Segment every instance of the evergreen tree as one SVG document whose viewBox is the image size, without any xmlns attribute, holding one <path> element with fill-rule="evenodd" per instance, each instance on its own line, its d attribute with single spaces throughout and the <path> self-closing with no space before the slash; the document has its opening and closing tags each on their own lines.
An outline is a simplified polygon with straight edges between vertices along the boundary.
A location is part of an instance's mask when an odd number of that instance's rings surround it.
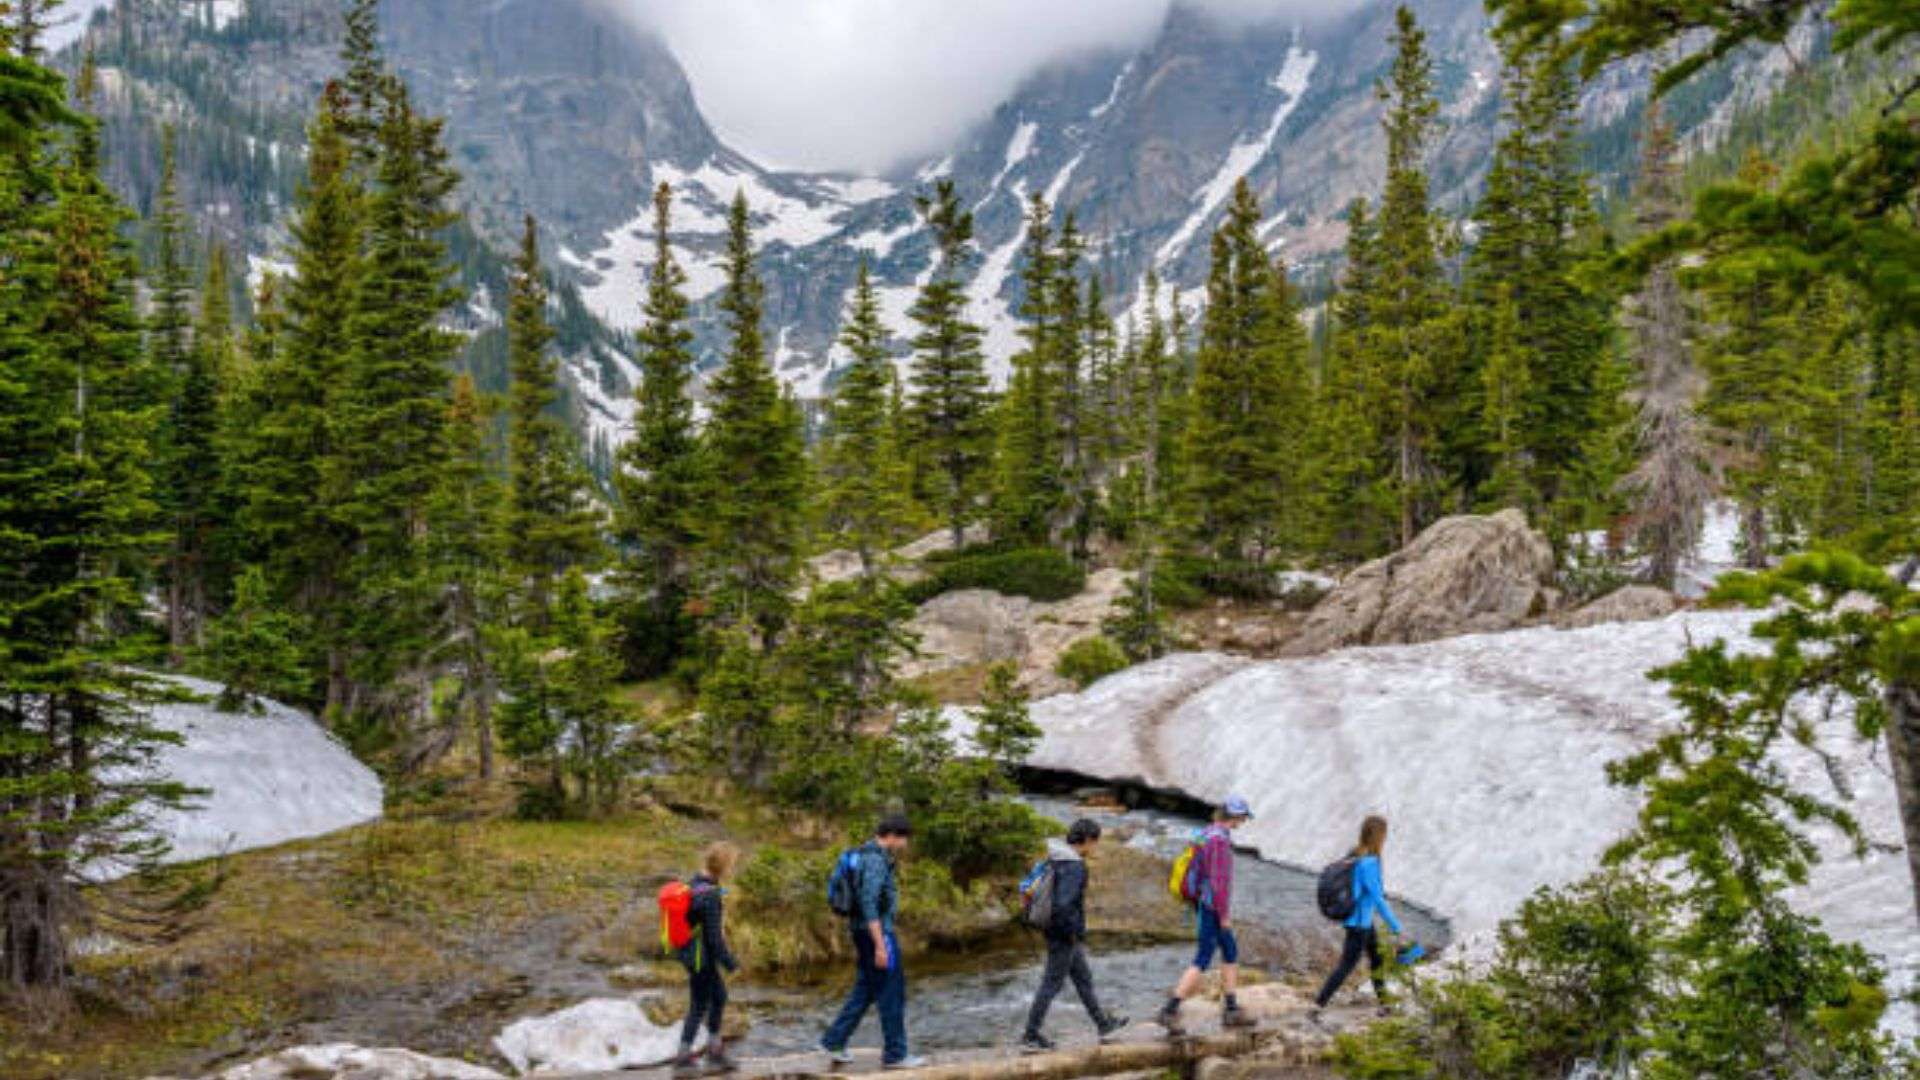
<svg viewBox="0 0 1920 1080">
<path fill-rule="evenodd" d="M 1667 259 L 1652 267 L 1628 314 L 1641 375 L 1634 396 L 1638 411 L 1638 464 L 1622 483 L 1632 502 L 1632 518 L 1639 546 L 1648 558 L 1647 579 L 1671 590 L 1680 564 L 1694 549 L 1715 483 L 1697 407 L 1703 383 L 1692 357 L 1692 317 L 1673 262 Z M 1673 132 L 1655 106 L 1649 110 L 1636 195 L 1639 227 L 1653 233 L 1671 225 L 1682 213 Z"/>
<path fill-rule="evenodd" d="M 1284 271 L 1269 262 L 1258 236 L 1260 210 L 1248 185 L 1237 184 L 1224 222 L 1214 236 L 1206 306 L 1193 386 L 1193 409 L 1185 454 L 1188 461 L 1180 513 L 1190 546 L 1217 562 L 1262 564 L 1275 553 L 1299 543 L 1302 505 L 1300 454 L 1307 417 L 1306 340 Z"/>
<path fill-rule="evenodd" d="M 234 599 L 228 610 L 210 623 L 200 658 L 209 673 L 223 684 L 217 705 L 226 712 L 262 712 L 261 699 L 299 700 L 307 695 L 312 672 L 301 649 L 306 630 L 298 616 L 279 607 L 271 596 L 264 573 L 257 567 L 245 567 L 235 579 Z"/>
<path fill-rule="evenodd" d="M 154 896 L 139 921 L 118 921 L 94 882 L 103 861 L 126 867 L 143 883 L 165 855 L 166 842 L 139 828 L 150 815 L 182 809 L 190 791 L 151 770 L 159 752 L 180 737 L 154 725 L 145 709 L 163 690 L 136 666 L 147 657 L 133 633 L 142 607 L 140 572 L 165 546 L 147 467 L 156 423 L 157 379 L 143 350 L 134 300 L 136 269 L 121 234 L 129 216 L 100 180 L 100 137 L 90 121 L 54 129 L 69 113 L 37 108 L 8 116 L 10 152 L 0 156 L 0 316 L 0 514 L 8 554 L 0 564 L 0 821 L 0 864 L 8 867 L 0 898 L 0 984 L 11 990 L 64 991 L 69 973 L 73 935 L 88 924 L 125 936 L 162 931 L 186 895 Z M 55 82 L 33 60 L 30 24 L 0 71 L 0 93 L 41 92 Z"/>
<path fill-rule="evenodd" d="M 195 344 L 191 331 L 191 292 L 185 245 L 186 225 L 179 201 L 175 132 L 170 126 L 163 135 L 161 183 L 154 220 L 159 263 L 152 277 L 152 313 L 149 322 L 152 356 L 168 392 L 168 413 L 159 437 L 159 494 L 171 536 L 164 576 L 170 659 L 177 666 L 201 641 L 210 606 L 209 565 L 218 515 L 217 497 L 221 484 L 214 445 L 218 423 L 218 373 L 206 351 Z"/>
<path fill-rule="evenodd" d="M 1158 273 L 1150 269 L 1145 282 L 1146 325 L 1142 336 L 1133 349 L 1134 373 L 1130 390 L 1140 422 L 1139 434 L 1140 499 L 1136 519 L 1131 525 L 1137 566 L 1121 611 L 1104 629 L 1131 659 L 1151 660 L 1166 652 L 1170 644 L 1155 590 L 1158 581 L 1166 502 L 1161 476 L 1161 463 L 1168 440 L 1162 427 L 1170 364 L 1160 309 Z"/>
<path fill-rule="evenodd" d="M 1491 460 L 1491 471 L 1480 489 L 1480 504 L 1488 510 L 1516 507 L 1535 515 L 1538 511 L 1540 495 L 1535 487 L 1527 436 L 1528 403 L 1531 399 L 1533 355 L 1523 341 L 1519 308 L 1508 289 L 1503 285 L 1493 298 L 1484 333 L 1485 354 L 1480 369 L 1482 411 L 1483 451 Z"/>
<path fill-rule="evenodd" d="M 933 194 L 915 200 L 922 218 L 935 237 L 937 266 L 909 312 L 922 329 L 913 342 L 916 353 L 912 377 L 912 408 L 920 439 L 932 467 L 931 500 L 945 520 L 956 548 L 964 545 L 966 526 L 972 521 L 991 460 L 988 381 L 980 346 L 982 330 L 966 319 L 967 293 L 959 272 L 973 235 L 973 215 L 961 207 L 952 181 L 938 180 Z"/>
<path fill-rule="evenodd" d="M 1062 278 L 1074 289 L 1064 263 L 1069 256 L 1063 244 L 1056 244 L 1049 205 L 1036 193 L 1029 202 L 1025 238 L 1023 325 L 1024 348 L 1014 356 L 1007 390 L 997 407 L 997 434 L 992 501 L 994 539 L 1028 547 L 1045 545 L 1051 540 L 1051 528 L 1064 503 L 1057 407 L 1062 390 L 1060 375 L 1067 362 L 1066 339 L 1077 334 L 1077 292 L 1070 307 L 1061 311 Z"/>
<path fill-rule="evenodd" d="M 688 633 L 684 608 L 691 595 L 690 579 L 693 553 L 700 537 L 697 518 L 701 505 L 701 474 L 690 389 L 693 376 L 692 332 L 687 328 L 688 304 L 683 292 L 686 277 L 674 258 L 669 241 L 671 189 L 662 182 L 654 194 L 654 255 L 644 308 L 645 321 L 636 339 L 640 371 L 634 436 L 620 448 L 613 483 L 619 498 L 615 534 L 627 548 L 620 577 L 628 608 L 627 653 L 641 673 L 663 672 L 683 649 Z"/>
<path fill-rule="evenodd" d="M 340 84 L 344 95 L 341 133 L 349 143 L 355 168 L 370 176 L 379 158 L 381 116 L 392 76 L 387 71 L 380 43 L 379 0 L 347 0 L 344 15 L 344 31 L 340 56 L 343 72 Z"/>
<path fill-rule="evenodd" d="M 523 617 L 544 624 L 555 580 L 573 566 L 592 565 L 599 550 L 598 515 L 592 503 L 589 478 L 577 455 L 574 437 L 553 410 L 557 399 L 557 365 L 547 350 L 553 336 L 545 315 L 549 296 L 540 262 L 535 220 L 527 216 L 518 258 L 509 281 L 508 341 L 511 396 L 508 439 L 510 494 L 507 555 L 523 593 Z"/>
<path fill-rule="evenodd" d="M 1309 431 L 1309 456 L 1312 466 L 1308 487 L 1312 547 L 1332 559 L 1351 561 L 1375 556 L 1392 544 L 1398 525 L 1393 489 L 1385 480 L 1391 466 L 1383 454 L 1387 443 L 1372 405 L 1381 398 L 1368 357 L 1372 305 L 1379 292 L 1377 224 L 1365 200 L 1356 200 L 1348 209 L 1347 265 L 1340 290 L 1332 302 L 1335 316 Z"/>
<path fill-rule="evenodd" d="M 493 418 L 468 374 L 456 376 L 445 420 L 447 459 L 429 510 L 428 559 L 437 593 L 437 626 L 430 662 L 457 679 L 445 723 L 438 725 L 433 739 L 416 750 L 416 761 L 437 756 L 467 731 L 473 735 L 481 779 L 491 779 L 494 771 L 494 709 L 499 688 L 498 631 L 508 619 L 510 561 L 505 557 L 510 542 L 502 521 L 515 513 L 503 494 L 487 438 Z"/>
<path fill-rule="evenodd" d="M 703 575 L 713 602 L 713 613 L 722 624 L 752 627 L 764 648 L 772 647 L 786 619 L 799 572 L 806 477 L 801 417 L 775 378 L 765 354 L 762 326 L 763 287 L 755 267 L 747 203 L 738 195 L 730 210 L 726 262 L 728 280 L 720 302 L 731 337 L 725 363 L 710 383 L 712 416 L 701 440 L 703 491 L 700 501 Z"/>
<path fill-rule="evenodd" d="M 859 556 L 863 576 L 871 580 L 882 571 L 881 559 L 900 537 L 909 517 L 910 477 L 904 456 L 888 418 L 895 377 L 877 301 L 866 263 L 862 262 L 840 340 L 853 358 L 832 399 L 820 450 L 820 507 L 829 534 L 835 543 L 851 549 Z"/>
</svg>

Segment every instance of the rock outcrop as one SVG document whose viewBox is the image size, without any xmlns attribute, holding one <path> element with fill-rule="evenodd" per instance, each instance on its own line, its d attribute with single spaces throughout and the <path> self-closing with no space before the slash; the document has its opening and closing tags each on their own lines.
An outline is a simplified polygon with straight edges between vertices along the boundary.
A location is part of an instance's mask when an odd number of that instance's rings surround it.
<svg viewBox="0 0 1920 1080">
<path fill-rule="evenodd" d="M 1671 593 L 1657 587 L 1642 585 L 1628 585 L 1558 618 L 1555 624 L 1567 629 L 1576 629 L 1610 623 L 1633 622 L 1661 618 L 1676 611 L 1680 605 L 1678 599 Z"/>
<path fill-rule="evenodd" d="M 1052 670 L 1062 654 L 1074 643 L 1101 633 L 1104 622 L 1115 614 L 1128 586 L 1128 573 L 1111 567 L 1089 575 L 1086 588 L 1076 596 L 1060 602 L 1039 602 L 982 589 L 957 590 L 936 596 L 921 607 L 908 628 L 919 637 L 918 655 L 903 662 L 897 674 L 909 678 L 978 665 L 1012 662 L 1020 667 L 1022 684 L 1038 697 L 1073 689 Z"/>
<path fill-rule="evenodd" d="M 1420 643 L 1463 634 L 1512 629 L 1541 614 L 1555 603 L 1553 550 L 1545 538 L 1530 528 L 1520 510 L 1507 510 L 1488 516 L 1455 516 L 1434 523 L 1406 548 L 1366 564 L 1351 573 L 1313 611 L 1297 638 L 1286 647 L 1286 655 L 1311 655 L 1346 646 Z"/>
</svg>

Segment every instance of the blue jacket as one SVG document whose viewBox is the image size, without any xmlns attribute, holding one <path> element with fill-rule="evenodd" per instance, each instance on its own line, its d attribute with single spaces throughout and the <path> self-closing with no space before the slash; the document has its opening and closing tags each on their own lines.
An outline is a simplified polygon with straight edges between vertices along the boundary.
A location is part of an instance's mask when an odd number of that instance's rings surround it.
<svg viewBox="0 0 1920 1080">
<path fill-rule="evenodd" d="M 891 858 L 877 842 L 871 840 L 857 849 L 859 860 L 859 886 L 854 916 L 850 921 L 862 927 L 872 922 L 879 921 L 884 931 L 891 936 L 898 907 L 898 887 Z"/>
<path fill-rule="evenodd" d="M 1380 861 L 1375 855 L 1361 856 L 1354 865 L 1353 878 L 1355 909 L 1345 922 L 1346 927 L 1364 929 L 1373 927 L 1376 918 L 1383 919 L 1396 936 L 1402 934 L 1402 927 L 1385 894 Z"/>
</svg>

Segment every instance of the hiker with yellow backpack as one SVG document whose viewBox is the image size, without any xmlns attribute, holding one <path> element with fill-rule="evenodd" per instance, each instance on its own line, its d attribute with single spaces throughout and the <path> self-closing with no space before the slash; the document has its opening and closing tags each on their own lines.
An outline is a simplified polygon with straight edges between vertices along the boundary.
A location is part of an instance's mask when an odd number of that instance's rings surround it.
<svg viewBox="0 0 1920 1080">
<path fill-rule="evenodd" d="M 703 870 L 687 882 L 671 881 L 659 891 L 663 950 L 678 958 L 688 973 L 690 1006 L 682 1027 L 679 1053 L 674 1062 L 674 1073 L 683 1076 L 703 1072 L 734 1072 L 739 1066 L 727 1053 L 721 1027 L 728 998 L 725 975 L 738 969 L 724 930 L 724 882 L 730 878 L 739 858 L 739 850 L 731 843 L 717 842 L 707 848 L 703 861 Z M 694 1047 L 703 1023 L 708 1034 L 703 1060 Z"/>
<path fill-rule="evenodd" d="M 1230 921 L 1235 859 L 1231 833 L 1252 818 L 1250 806 L 1242 796 L 1230 795 L 1214 813 L 1212 823 L 1177 857 L 1169 885 L 1174 896 L 1195 909 L 1197 921 L 1197 947 L 1194 961 L 1182 975 L 1156 1019 L 1171 1037 L 1184 1033 L 1179 1013 L 1183 1002 L 1197 993 L 1217 953 L 1221 963 L 1221 976 L 1224 993 L 1223 1027 L 1254 1027 L 1255 1020 L 1241 1009 L 1236 997 L 1238 977 L 1238 944 Z"/>
</svg>

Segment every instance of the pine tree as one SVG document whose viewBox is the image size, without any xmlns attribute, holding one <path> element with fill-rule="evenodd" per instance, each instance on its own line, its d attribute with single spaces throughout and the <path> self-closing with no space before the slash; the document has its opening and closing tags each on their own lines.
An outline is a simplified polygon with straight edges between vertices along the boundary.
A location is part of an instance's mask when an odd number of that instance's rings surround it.
<svg viewBox="0 0 1920 1080">
<path fill-rule="evenodd" d="M 1065 311 L 1060 306 L 1067 251 L 1055 241 L 1049 205 L 1036 193 L 1029 202 L 1024 245 L 1022 330 L 1027 345 L 1012 358 L 1008 387 L 998 406 L 992 506 L 994 539 L 1030 547 L 1048 544 L 1053 523 L 1064 503 L 1057 409 L 1067 336 L 1077 333 L 1078 301 Z"/>
<path fill-rule="evenodd" d="M 895 377 L 884 328 L 867 266 L 863 259 L 840 339 L 853 358 L 832 399 L 819 453 L 820 509 L 833 542 L 852 549 L 859 557 L 863 576 L 870 580 L 881 572 L 883 555 L 899 539 L 908 520 L 911 477 L 888 418 Z"/>
<path fill-rule="evenodd" d="M 1303 506 L 1299 466 L 1307 413 L 1305 372 L 1307 343 L 1284 271 L 1269 262 L 1258 236 L 1260 210 L 1248 185 L 1237 183 L 1226 218 L 1215 235 L 1193 389 L 1193 414 L 1187 434 L 1185 486 L 1180 495 L 1180 518 L 1190 546 L 1220 564 L 1235 566 L 1245 561 L 1260 565 L 1277 552 L 1298 543 Z"/>
<path fill-rule="evenodd" d="M 1647 554 L 1647 580 L 1671 590 L 1681 562 L 1693 552 L 1715 482 L 1697 406 L 1704 382 L 1692 359 L 1692 317 L 1673 262 L 1667 259 L 1652 267 L 1631 307 L 1629 316 L 1640 373 L 1634 397 L 1638 410 L 1638 464 L 1621 484 L 1630 498 L 1638 546 Z M 1672 224 L 1682 214 L 1673 131 L 1655 107 L 1647 118 L 1636 197 L 1639 227 L 1654 233 Z"/>
<path fill-rule="evenodd" d="M 701 556 L 704 584 L 712 596 L 715 617 L 723 624 L 753 628 L 763 648 L 773 646 L 791 606 L 790 592 L 798 578 L 806 480 L 802 426 L 797 407 L 786 398 L 767 361 L 762 330 L 763 287 L 755 266 L 747 203 L 741 194 L 730 207 L 726 262 L 728 280 L 720 302 L 731 335 L 726 360 L 711 382 L 711 418 L 702 438 Z"/>
<path fill-rule="evenodd" d="M 546 318 L 548 294 L 539 257 L 536 223 L 530 215 L 526 218 L 520 252 L 509 283 L 508 339 L 511 392 L 508 445 L 510 488 L 507 554 L 523 593 L 523 617 L 544 624 L 555 580 L 573 566 L 591 566 L 599 552 L 599 517 L 591 501 L 590 480 L 577 455 L 573 436 L 553 410 L 557 397 L 557 365 L 547 351 L 553 335 Z"/>
<path fill-rule="evenodd" d="M 165 842 L 138 827 L 151 814 L 182 809 L 190 791 L 150 769 L 159 751 L 180 737 L 154 726 L 144 709 L 164 691 L 137 667 L 148 656 L 133 633 L 142 609 L 141 573 L 165 542 L 148 472 L 159 384 L 144 352 L 134 306 L 136 268 L 121 234 L 129 216 L 101 181 L 98 129 L 86 122 L 55 132 L 63 113 L 32 110 L 8 116 L 10 152 L 0 157 L 0 314 L 0 507 L 7 556 L 0 564 L 0 813 L 0 864 L 8 867 L 0 898 L 0 984 L 11 990 L 64 991 L 69 972 L 72 935 L 88 923 L 123 936 L 163 931 L 184 895 L 154 896 L 140 923 L 116 921 L 92 882 L 102 861 L 113 861 L 144 882 L 165 853 Z M 52 79 L 33 61 L 29 32 L 13 40 L 24 61 L 0 69 L 0 92 L 47 87 Z"/>
<path fill-rule="evenodd" d="M 1386 441 L 1371 406 L 1381 397 L 1368 361 L 1371 306 L 1379 290 L 1377 226 L 1365 200 L 1357 200 L 1348 207 L 1347 264 L 1341 287 L 1331 302 L 1334 316 L 1308 434 L 1310 468 L 1308 482 L 1310 548 L 1334 560 L 1351 561 L 1373 557 L 1391 545 L 1397 529 L 1395 500 L 1386 479 L 1391 467 L 1384 453 Z"/>
<path fill-rule="evenodd" d="M 280 608 L 272 599 L 264 573 L 257 567 L 245 567 L 235 579 L 234 599 L 228 610 L 209 624 L 200 657 L 207 671 L 224 685 L 217 703 L 220 709 L 231 712 L 262 712 L 261 699 L 299 700 L 307 695 L 312 672 L 301 649 L 306 630 L 297 615 Z"/>
<path fill-rule="evenodd" d="M 686 277 L 674 258 L 669 241 L 671 189 L 664 182 L 655 189 L 654 255 L 644 308 L 645 320 L 636 340 L 640 371 L 634 436 L 620 448 L 613 483 L 620 500 L 614 524 L 616 536 L 627 548 L 620 577 L 629 610 L 627 651 L 642 674 L 665 671 L 682 650 L 688 633 L 684 608 L 691 595 L 691 562 L 699 537 L 697 515 L 701 505 L 700 462 L 689 389 L 693 376 L 692 332 L 687 328 L 688 304 L 683 292 Z"/>
<path fill-rule="evenodd" d="M 340 58 L 344 71 L 340 81 L 345 107 L 339 129 L 350 145 L 354 168 L 369 176 L 378 163 L 381 117 L 391 75 L 386 68 L 380 43 L 379 0 L 347 0 Z"/>
<path fill-rule="evenodd" d="M 1487 510 L 1515 507 L 1536 515 L 1539 503 L 1527 438 L 1527 406 L 1531 399 L 1533 355 L 1522 339 L 1519 308 L 1504 285 L 1494 296 L 1492 310 L 1486 314 L 1484 353 L 1480 369 L 1483 451 L 1491 460 L 1491 471 L 1480 487 L 1480 504 Z"/>
<path fill-rule="evenodd" d="M 499 686 L 496 633 L 508 617 L 510 563 L 506 556 L 509 541 L 501 519 L 514 513 L 501 488 L 488 438 L 493 418 L 468 374 L 456 376 L 445 420 L 447 459 L 429 509 L 428 560 L 437 594 L 437 626 L 429 662 L 458 678 L 453 699 L 445 705 L 451 715 L 428 744 L 416 749 L 416 760 L 435 757 L 466 731 L 473 735 L 481 779 L 491 779 L 494 771 L 494 708 Z"/>
<path fill-rule="evenodd" d="M 162 139 L 162 176 L 154 223 L 159 262 L 152 279 L 151 351 L 159 374 L 168 388 L 168 413 L 159 437 L 159 497 L 167 517 L 171 540 L 164 575 L 170 658 L 175 665 L 183 663 L 187 652 L 200 644 L 209 610 L 209 563 L 218 513 L 217 498 L 221 483 L 214 445 L 217 428 L 218 374 L 205 350 L 196 346 L 191 333 L 191 292 L 185 247 L 185 222 L 179 201 L 175 131 L 169 126 Z"/>
<path fill-rule="evenodd" d="M 912 408 L 919 436 L 932 467 L 932 502 L 945 520 L 956 548 L 964 544 L 966 527 L 973 519 L 991 459 L 988 382 L 981 347 L 982 330 L 966 319 L 967 294 L 959 272 L 973 235 L 973 216 L 962 208 L 951 180 L 938 180 L 933 194 L 915 200 L 921 216 L 935 238 L 937 266 L 909 312 L 922 329 L 913 342 L 916 353 L 912 377 Z"/>
</svg>

